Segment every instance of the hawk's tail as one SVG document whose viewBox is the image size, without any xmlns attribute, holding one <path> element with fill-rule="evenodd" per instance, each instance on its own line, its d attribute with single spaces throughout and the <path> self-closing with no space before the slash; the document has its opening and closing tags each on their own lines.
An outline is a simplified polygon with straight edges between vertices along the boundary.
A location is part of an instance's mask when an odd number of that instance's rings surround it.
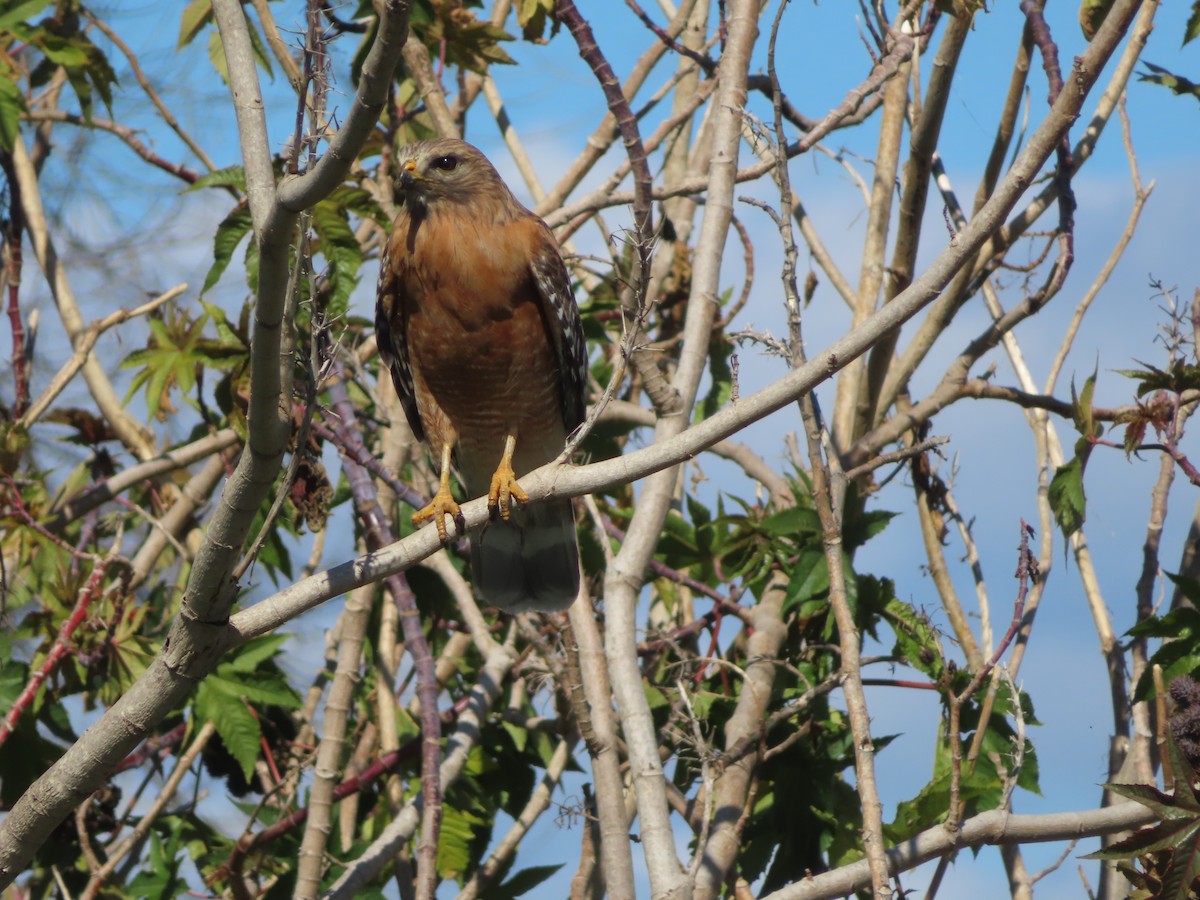
<svg viewBox="0 0 1200 900">
<path fill-rule="evenodd" d="M 559 500 L 524 507 L 513 507 L 510 520 L 495 519 L 474 532 L 471 539 L 471 562 L 476 589 L 485 603 L 512 613 L 528 610 L 548 612 L 566 609 L 576 598 L 579 588 L 579 554 L 571 500 Z"/>
</svg>

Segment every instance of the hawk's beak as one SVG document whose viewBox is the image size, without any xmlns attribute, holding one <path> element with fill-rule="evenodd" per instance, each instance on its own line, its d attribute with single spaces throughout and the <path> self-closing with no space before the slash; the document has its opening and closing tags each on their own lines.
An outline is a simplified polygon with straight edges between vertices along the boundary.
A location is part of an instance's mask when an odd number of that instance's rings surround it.
<svg viewBox="0 0 1200 900">
<path fill-rule="evenodd" d="M 416 170 L 417 166 L 415 160 L 410 159 L 405 161 L 401 166 L 399 178 L 401 187 L 407 189 L 417 180 Z"/>
</svg>

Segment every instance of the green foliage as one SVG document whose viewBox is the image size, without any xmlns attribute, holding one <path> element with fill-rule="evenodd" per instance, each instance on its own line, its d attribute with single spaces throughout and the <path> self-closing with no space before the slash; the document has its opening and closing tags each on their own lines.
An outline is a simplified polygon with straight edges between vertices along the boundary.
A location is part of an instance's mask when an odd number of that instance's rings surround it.
<svg viewBox="0 0 1200 900">
<path fill-rule="evenodd" d="M 443 815 L 438 847 L 437 869 L 441 878 L 456 878 L 466 871 L 471 863 L 471 847 L 477 832 L 482 831 L 489 823 L 487 819 L 470 809 L 465 809 L 457 804 L 446 809 Z"/>
<path fill-rule="evenodd" d="M 299 707 L 300 700 L 278 667 L 277 660 L 281 645 L 287 640 L 287 635 L 267 635 L 253 639 L 229 656 L 198 687 L 193 705 L 197 721 L 213 721 L 222 744 L 239 764 L 244 779 L 248 782 L 252 779 L 259 755 L 263 732 L 257 712 L 271 707 L 294 709 Z"/>
<path fill-rule="evenodd" d="M 1159 823 L 1143 828 L 1102 850 L 1089 854 L 1088 858 L 1124 861 L 1119 868 L 1136 888 L 1130 898 L 1154 898 L 1158 900 L 1190 900 L 1200 879 L 1200 803 L 1195 792 L 1197 776 L 1190 762 L 1168 732 L 1167 753 L 1173 775 L 1173 792 L 1166 793 L 1149 784 L 1107 784 L 1106 789 L 1142 804 L 1155 813 Z M 1138 866 L 1124 862 L 1133 858 Z"/>
<path fill-rule="evenodd" d="M 1078 452 L 1085 450 L 1082 441 L 1076 444 L 1077 455 L 1056 470 L 1049 487 L 1049 501 L 1056 520 L 1065 537 L 1069 537 L 1080 529 L 1085 519 L 1086 509 L 1086 498 L 1083 483 L 1084 459 Z"/>
<path fill-rule="evenodd" d="M 1093 39 L 1113 5 L 1113 0 L 1082 0 L 1079 10 L 1079 22 L 1085 38 L 1089 41 Z"/>
<path fill-rule="evenodd" d="M 26 790 L 62 753 L 58 744 L 39 733 L 38 722 L 50 721 L 52 710 L 62 715 L 62 708 L 55 700 L 38 708 L 35 716 L 24 715 L 0 748 L 0 769 L 3 773 L 0 783 L 0 802 L 10 808 Z M 29 668 L 9 662 L 4 669 L 4 680 L 11 683 L 17 677 L 23 677 L 21 687 L 28 680 Z M 11 701 L 0 703 L 0 716 L 7 715 L 17 694 L 5 691 L 12 697 Z"/>
<path fill-rule="evenodd" d="M 986 0 L 935 0 L 937 8 L 943 12 L 962 18 L 967 17 L 973 17 L 976 12 L 987 9 Z"/>
<path fill-rule="evenodd" d="M 1095 441 L 1102 434 L 1102 427 L 1095 421 L 1093 406 L 1096 373 L 1094 372 L 1085 381 L 1082 391 L 1078 395 L 1072 382 L 1072 412 L 1075 425 L 1081 436 L 1075 443 L 1075 456 L 1057 469 L 1050 483 L 1048 496 L 1051 509 L 1064 535 L 1068 538 L 1082 527 L 1086 516 L 1086 497 L 1083 482 L 1084 471 Z"/>
<path fill-rule="evenodd" d="M 489 890 L 488 896 L 497 900 L 514 900 L 519 897 L 532 896 L 538 896 L 535 892 L 541 884 L 564 867 L 560 864 L 529 867 L 513 873 L 501 886 Z"/>
<path fill-rule="evenodd" d="M 163 420 L 176 411 L 171 395 L 179 391 L 192 406 L 199 402 L 187 396 L 195 390 L 198 375 L 203 369 L 232 370 L 246 363 L 249 351 L 248 344 L 229 326 L 224 314 L 217 308 L 205 303 L 205 313 L 193 318 L 181 305 L 166 306 L 161 315 L 148 318 L 151 335 L 148 348 L 131 353 L 122 363 L 122 367 L 137 369 L 125 399 L 126 403 L 138 390 L 144 390 L 149 415 Z M 217 338 L 206 336 L 206 329 L 211 319 L 217 321 Z"/>
<path fill-rule="evenodd" d="M 214 238 L 214 261 L 205 278 L 202 293 L 206 293 L 215 286 L 228 266 L 237 247 L 245 236 L 251 232 L 252 224 L 248 203 L 243 201 L 232 209 L 219 225 Z"/>
<path fill-rule="evenodd" d="M 446 63 L 480 74 L 485 73 L 490 64 L 514 64 L 513 60 L 500 44 L 514 39 L 507 32 L 485 20 L 480 20 L 474 10 L 484 5 L 478 0 L 416 0 L 412 7 L 410 26 L 414 35 L 429 47 L 444 50 Z"/>
<path fill-rule="evenodd" d="M 545 30 L 548 24 L 551 29 L 551 36 L 557 33 L 560 22 L 554 15 L 554 0 L 518 0 L 516 7 L 517 20 L 521 28 L 524 39 L 530 41 L 539 41 L 544 39 Z"/>
<path fill-rule="evenodd" d="M 350 295 L 358 282 L 358 274 L 363 262 L 362 249 L 353 231 L 350 218 L 350 212 L 378 214 L 378 209 L 365 190 L 342 187 L 313 209 L 312 224 L 320 251 L 327 263 L 324 278 L 328 284 L 330 295 L 326 303 L 327 315 L 340 317 L 345 314 Z M 379 213 L 377 221 L 383 217 Z"/>
<path fill-rule="evenodd" d="M 1163 67 L 1141 60 L 1148 70 L 1148 73 L 1139 73 L 1138 77 L 1140 81 L 1159 85 L 1167 88 L 1177 95 L 1191 95 L 1200 100 L 1200 85 L 1183 76 L 1175 74 Z"/>
<path fill-rule="evenodd" d="M 1178 394 L 1200 388 L 1200 365 L 1187 361 L 1181 357 L 1175 357 L 1167 368 L 1163 369 L 1137 360 L 1140 369 L 1117 370 L 1117 374 L 1123 375 L 1137 382 L 1136 396 L 1143 397 L 1153 392 L 1162 391 Z"/>
<path fill-rule="evenodd" d="M 7 152 L 13 149 L 19 130 L 19 124 L 22 114 L 26 112 L 25 100 L 18 83 L 10 73 L 0 69 L 0 149 Z"/>
<path fill-rule="evenodd" d="M 952 738 L 948 735 L 949 715 L 943 716 L 933 763 L 933 778 L 914 798 L 898 803 L 895 819 L 884 828 L 889 841 L 897 843 L 907 840 L 936 822 L 944 821 L 949 811 L 952 781 L 952 755 L 950 739 L 958 739 L 962 744 L 959 795 L 964 818 L 997 807 L 1002 800 L 1005 777 L 1010 777 L 1017 758 L 1017 735 L 1009 720 L 1019 702 L 1025 725 L 1038 725 L 1028 698 L 1024 693 L 1015 699 L 1006 685 L 1001 684 L 975 760 L 967 759 L 967 750 L 978 729 L 982 708 L 978 697 L 968 700 L 961 713 L 960 734 Z M 1027 738 L 1020 752 L 1020 770 L 1016 774 L 1016 786 L 1040 795 L 1038 761 L 1033 745 Z M 961 691 L 966 685 L 969 673 L 959 671 L 951 681 L 950 689 Z"/>
<path fill-rule="evenodd" d="M 209 27 L 215 25 L 215 17 L 210 0 L 191 0 L 182 13 L 177 44 L 178 49 L 188 45 Z M 247 30 L 256 64 L 273 77 L 271 58 L 265 42 L 257 25 L 249 15 L 248 11 L 243 7 Z M 208 47 L 209 60 L 224 82 L 228 83 L 229 76 L 220 32 L 214 27 L 209 34 Z"/>
<path fill-rule="evenodd" d="M 910 666 L 925 674 L 936 683 L 942 678 L 946 665 L 938 633 L 932 626 L 927 616 L 920 613 L 911 605 L 893 597 L 886 603 L 885 615 L 896 636 L 894 654 Z"/>
<path fill-rule="evenodd" d="M 142 870 L 128 885 L 130 896 L 150 900 L 163 900 L 179 896 L 184 890 L 186 884 L 180 877 L 181 852 L 180 830 L 176 822 L 176 827 L 172 828 L 168 841 L 165 846 L 157 830 L 151 832 L 148 868 Z"/>
<path fill-rule="evenodd" d="M 1153 653 L 1135 688 L 1134 699 L 1141 702 L 1154 694 L 1153 670 L 1155 666 L 1161 667 L 1164 684 L 1179 676 L 1200 674 L 1200 609 L 1195 608 L 1200 601 L 1200 583 L 1188 577 L 1167 573 L 1167 577 L 1177 586 L 1190 605 L 1182 605 L 1160 616 L 1149 616 L 1130 628 L 1127 634 L 1131 637 L 1144 639 L 1163 638 L 1163 643 Z"/>
<path fill-rule="evenodd" d="M 12 32 L 14 28 L 22 27 L 30 19 L 39 14 L 51 4 L 52 0 L 16 0 L 0 13 L 0 32 Z"/>
<path fill-rule="evenodd" d="M 730 361 L 735 348 L 731 342 L 719 337 L 715 337 L 710 343 L 708 358 L 710 387 L 703 400 L 697 405 L 694 418 L 695 423 L 710 417 L 728 404 L 733 394 L 733 375 Z"/>
<path fill-rule="evenodd" d="M 752 815 L 747 817 L 739 863 L 742 876 L 768 891 L 802 879 L 809 872 L 855 860 L 861 853 L 861 813 L 859 799 L 842 775 L 854 765 L 853 742 L 847 719 L 821 696 L 811 697 L 808 690 L 834 676 L 839 658 L 827 649 L 836 632 L 829 599 L 830 585 L 823 530 L 805 479 L 793 482 L 794 506 L 769 511 L 735 496 L 719 495 L 714 511 L 690 493 L 684 497 L 686 515 L 669 515 L 656 558 L 719 590 L 736 579 L 746 587 L 745 602 L 761 595 L 774 574 L 781 573 L 787 589 L 783 603 L 789 636 L 780 656 L 789 660 L 789 671 L 777 673 L 772 707 L 795 704 L 796 717 L 778 722 L 762 736 L 763 745 L 779 749 L 756 768 L 757 788 Z M 891 581 L 855 571 L 852 553 L 885 530 L 894 515 L 848 502 L 843 530 L 846 592 L 861 628 L 872 634 L 884 617 L 909 626 L 905 638 L 914 655 L 921 640 L 937 641 L 928 625 L 919 626 L 918 614 L 895 598 Z M 717 747 L 736 707 L 740 685 L 724 664 L 703 670 L 687 688 L 687 699 L 708 740 Z M 646 684 L 646 691 L 659 733 L 689 732 L 691 727 L 680 719 L 676 670 L 664 662 L 657 670 L 662 682 Z M 684 751 L 672 772 L 673 784 L 686 795 L 694 789 L 702 773 L 700 764 Z M 665 577 L 655 582 L 656 593 L 667 610 L 675 610 L 683 602 L 676 585 Z M 749 664 L 741 644 L 724 655 L 725 662 L 737 666 Z M 789 834 L 789 853 L 778 853 L 780 834 Z M 876 737 L 877 750 L 887 747 L 887 737 Z M 704 657 L 708 645 L 702 641 L 695 651 Z"/>
<path fill-rule="evenodd" d="M 246 193 L 244 168 L 240 165 L 233 165 L 204 174 L 186 188 L 185 192 L 197 191 L 204 188 L 213 187 L 233 188 L 240 193 Z M 209 1 L 205 0 L 205 6 L 211 8 Z"/>
<path fill-rule="evenodd" d="M 93 115 L 95 96 L 99 97 L 111 117 L 113 90 L 118 81 L 106 56 L 93 41 L 81 15 L 78 0 L 65 0 L 55 4 L 54 11 L 35 23 L 30 20 L 51 5 L 41 0 L 25 0 L 11 5 L 0 14 L 0 50 L 6 51 L 15 44 L 21 44 L 32 57 L 27 73 L 30 88 L 35 89 L 46 85 L 57 70 L 63 72 L 77 99 L 82 117 L 90 122 Z M 12 57 L 3 51 L 0 55 L 0 137 L 6 150 L 11 149 L 16 132 L 16 118 L 26 107 L 16 84 L 19 74 Z"/>
<path fill-rule="evenodd" d="M 182 13 L 177 44 L 177 48 L 181 48 L 187 45 L 208 25 L 212 22 L 214 17 L 211 0 L 190 0 Z"/>
<path fill-rule="evenodd" d="M 1141 60 L 1149 72 L 1139 74 L 1139 80 L 1145 82 L 1162 86 L 1181 96 L 1190 95 L 1200 101 L 1200 85 L 1184 76 L 1174 73 L 1163 67 Z M 1200 0 L 1193 0 L 1190 13 L 1184 29 L 1182 45 L 1186 45 L 1200 36 Z"/>
</svg>

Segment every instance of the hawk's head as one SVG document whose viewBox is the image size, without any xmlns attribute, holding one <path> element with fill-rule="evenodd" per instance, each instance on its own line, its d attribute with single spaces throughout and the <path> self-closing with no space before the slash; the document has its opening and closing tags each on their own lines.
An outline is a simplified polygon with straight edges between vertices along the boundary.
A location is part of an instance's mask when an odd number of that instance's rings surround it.
<svg viewBox="0 0 1200 900">
<path fill-rule="evenodd" d="M 493 166 L 479 150 L 464 141 L 453 139 L 437 139 L 417 142 L 402 147 L 397 155 L 397 183 L 402 201 L 413 211 L 427 212 L 443 203 L 476 203 L 489 199 L 515 200 Z"/>
</svg>

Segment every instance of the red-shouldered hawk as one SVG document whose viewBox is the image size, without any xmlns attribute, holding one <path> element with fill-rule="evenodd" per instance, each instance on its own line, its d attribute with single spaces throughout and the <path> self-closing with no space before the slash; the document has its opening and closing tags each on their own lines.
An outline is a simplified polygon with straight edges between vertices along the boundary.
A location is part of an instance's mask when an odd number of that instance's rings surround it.
<svg viewBox="0 0 1200 900">
<path fill-rule="evenodd" d="M 474 147 L 456 139 L 414 142 L 396 156 L 401 205 L 382 258 L 376 317 L 378 344 L 414 434 L 430 443 L 440 456 L 440 487 L 432 502 L 413 516 L 414 525 L 433 519 L 443 542 L 447 539 L 445 517 L 462 518 L 449 486 L 452 451 L 469 497 L 488 494 L 492 520 L 471 534 L 471 557 L 476 590 L 486 602 L 505 610 L 560 610 L 570 605 L 579 590 L 579 565 L 574 516 L 570 499 L 523 506 L 527 498 L 516 479 L 556 457 L 585 414 L 586 345 L 568 274 L 553 236 L 543 221 L 518 202 L 489 161 Z"/>
</svg>

